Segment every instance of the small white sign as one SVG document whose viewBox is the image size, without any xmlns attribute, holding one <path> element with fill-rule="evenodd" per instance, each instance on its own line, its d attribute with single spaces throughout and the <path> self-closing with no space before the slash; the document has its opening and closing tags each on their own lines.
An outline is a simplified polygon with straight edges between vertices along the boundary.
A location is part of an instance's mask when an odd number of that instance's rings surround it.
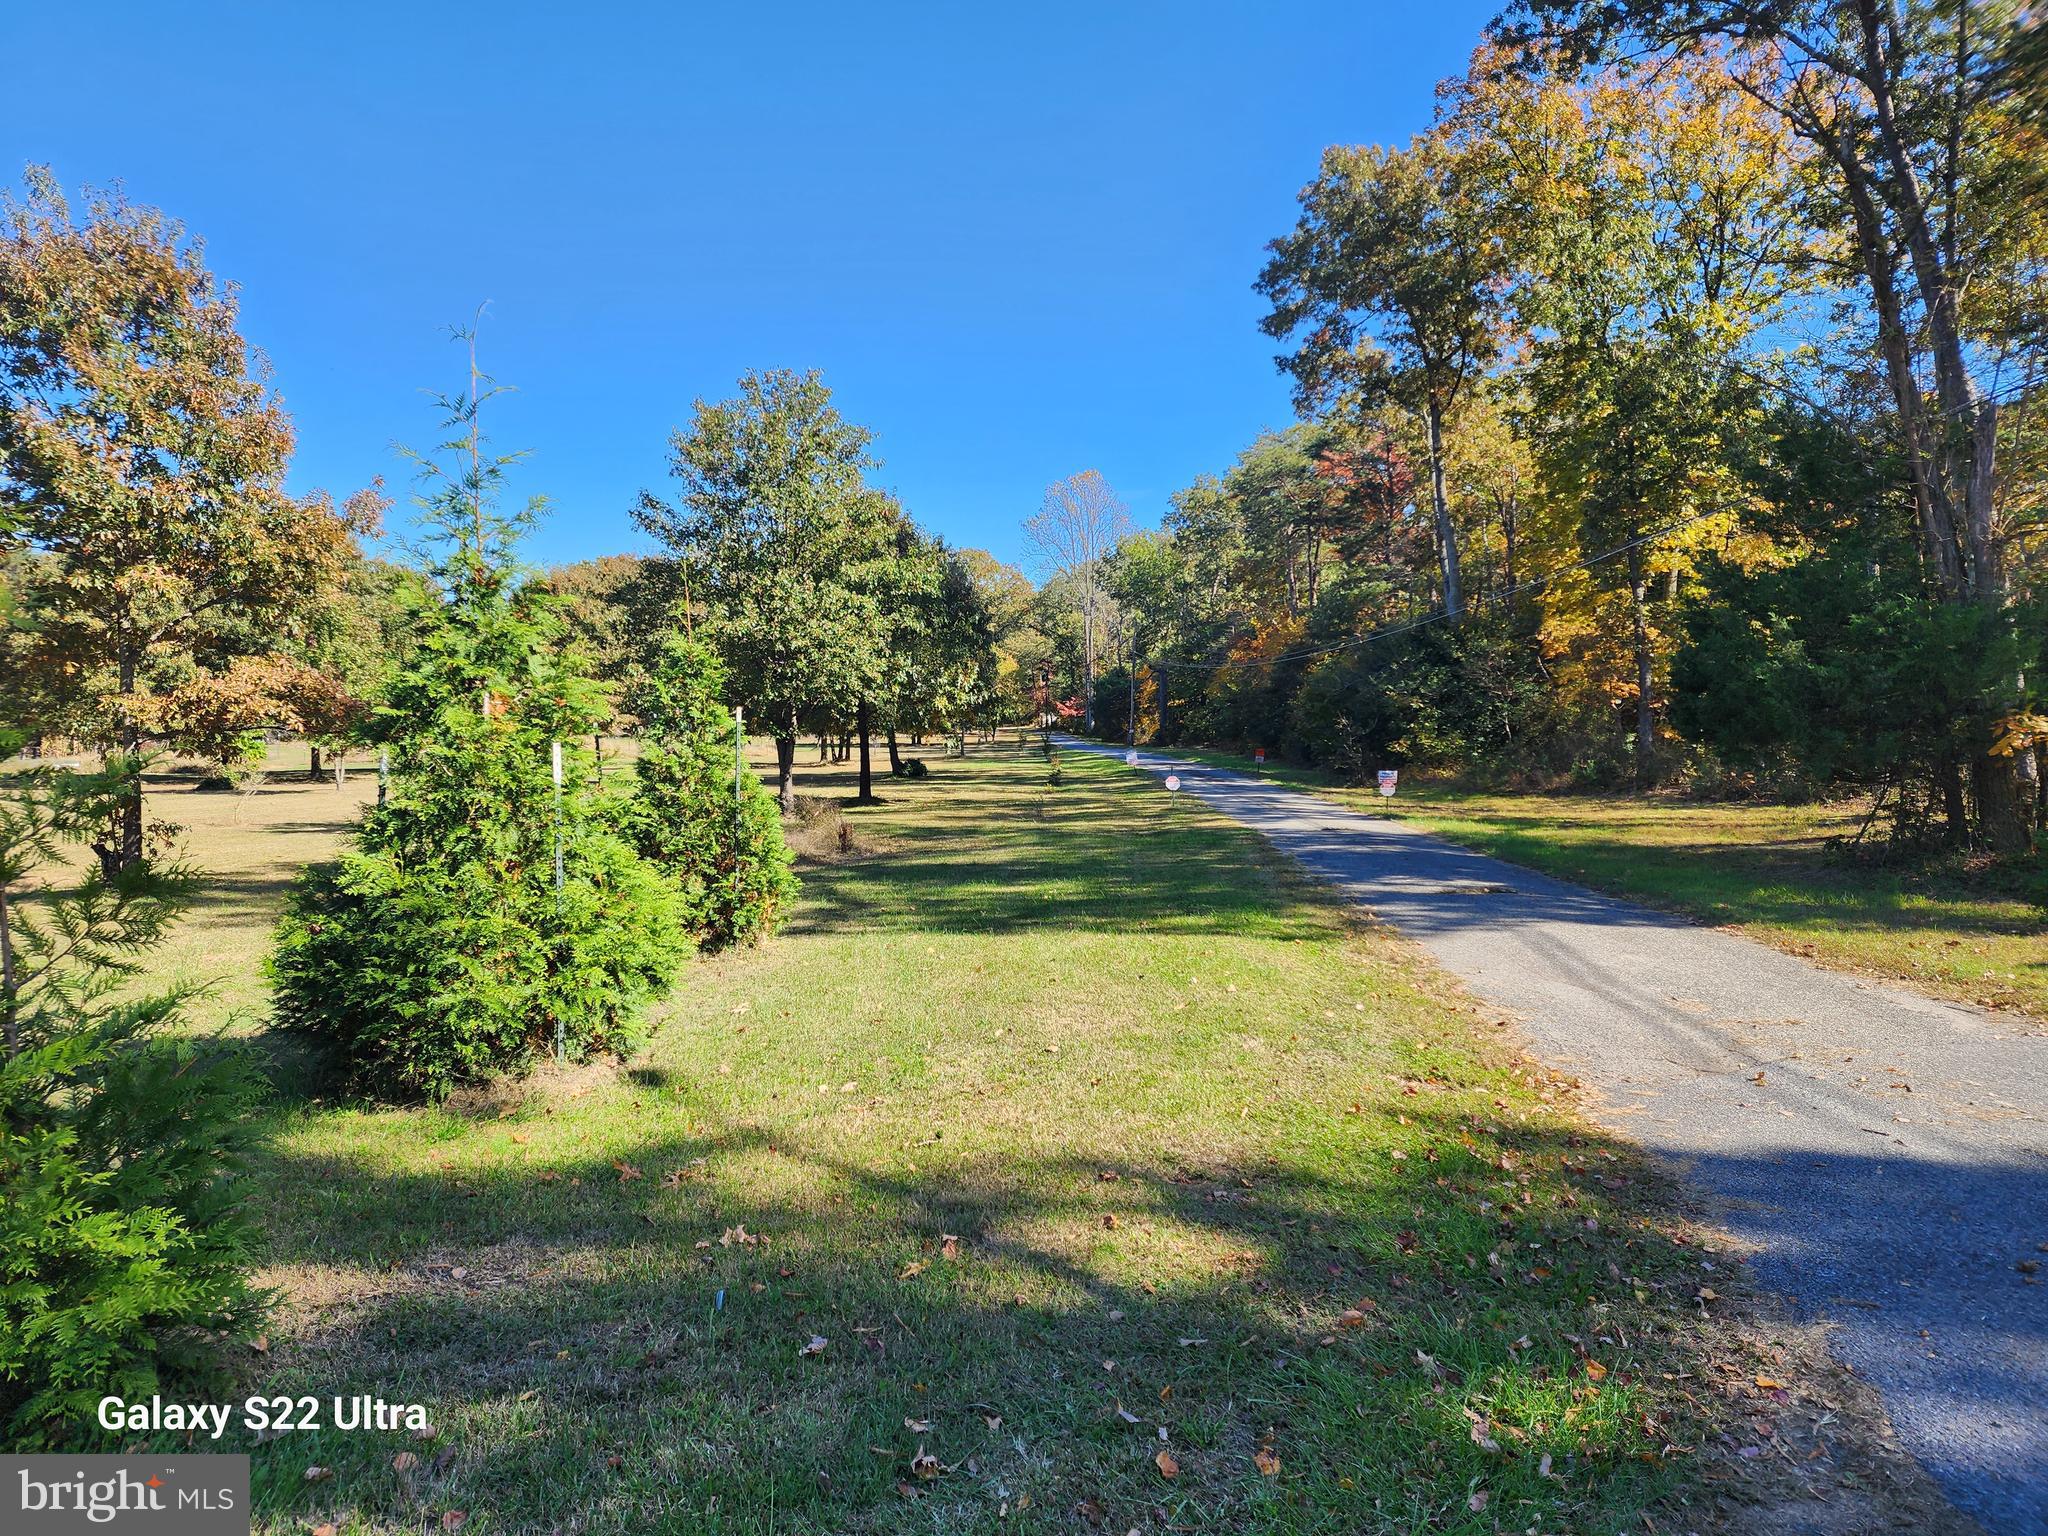
<svg viewBox="0 0 2048 1536">
<path fill-rule="evenodd" d="M 1377 772 L 1377 783 L 1379 795 L 1390 797 L 1396 793 L 1398 778 L 1398 770 L 1383 769 Z"/>
<path fill-rule="evenodd" d="M 1127 766 L 1138 767 L 1139 759 L 1138 753 L 1134 750 L 1128 750 L 1125 755 L 1124 760 Z"/>
<path fill-rule="evenodd" d="M 1170 774 L 1166 777 L 1165 784 L 1169 792 L 1177 792 L 1180 787 L 1180 781 L 1177 775 Z"/>
</svg>

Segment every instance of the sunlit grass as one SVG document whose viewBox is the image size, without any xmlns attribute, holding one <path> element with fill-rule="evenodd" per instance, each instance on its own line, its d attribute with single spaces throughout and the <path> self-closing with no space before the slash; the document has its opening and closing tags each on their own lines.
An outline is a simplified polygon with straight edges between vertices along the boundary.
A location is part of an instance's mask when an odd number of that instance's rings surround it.
<svg viewBox="0 0 2048 1536">
<path fill-rule="evenodd" d="M 884 805 L 845 811 L 856 855 L 807 867 L 805 899 L 785 937 L 690 967 L 645 1051 L 625 1067 L 572 1067 L 434 1108 L 285 1099 L 251 1188 L 284 1304 L 266 1352 L 246 1357 L 238 1393 L 371 1393 L 429 1405 L 437 1438 L 324 1432 L 251 1446 L 261 1532 L 417 1530 L 461 1509 L 465 1531 L 1453 1531 L 1619 1529 L 1647 1499 L 1684 1496 L 1665 1447 L 1689 1434 L 1666 1376 L 1700 1349 L 1697 1251 L 1667 1236 L 1629 1158 L 1550 1103 L 1558 1085 L 1502 1048 L 1495 1028 L 1393 942 L 1362 931 L 1251 837 L 1110 763 L 1069 759 L 1056 789 L 1036 755 L 1008 744 L 883 787 Z M 264 915 L 253 902 L 222 958 L 260 952 Z M 811 792 L 844 796 L 851 782 L 812 773 Z"/>
<path fill-rule="evenodd" d="M 1479 791 L 1405 777 L 1392 803 L 1370 787 L 1338 786 L 1312 771 L 1268 766 L 1265 774 L 1361 810 L 1403 818 L 1466 846 L 1588 885 L 1687 913 L 1839 968 L 1904 980 L 1940 995 L 2048 1017 L 2048 868 L 1968 871 L 1949 861 L 1878 858 L 1881 825 L 1854 842 L 1869 813 L 1865 801 L 1793 805 L 1709 802 L 1667 793 L 1648 797 Z M 1250 760 L 1227 753 L 1175 748 L 1176 754 L 1242 771 L 1255 771 Z"/>
</svg>

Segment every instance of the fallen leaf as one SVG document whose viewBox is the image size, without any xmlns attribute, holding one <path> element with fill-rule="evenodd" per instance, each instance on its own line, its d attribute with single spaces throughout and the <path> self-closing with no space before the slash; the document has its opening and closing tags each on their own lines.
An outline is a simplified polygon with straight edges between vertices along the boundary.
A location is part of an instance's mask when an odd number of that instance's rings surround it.
<svg viewBox="0 0 2048 1536">
<path fill-rule="evenodd" d="M 331 1480 L 335 1475 L 332 1468 L 315 1465 L 309 1465 L 303 1475 L 303 1480 L 309 1484 Z"/>
<path fill-rule="evenodd" d="M 1255 1452 L 1253 1460 L 1258 1470 L 1263 1476 L 1270 1477 L 1277 1476 L 1281 1469 L 1280 1459 L 1271 1449 L 1262 1447 Z"/>
<path fill-rule="evenodd" d="M 393 1470 L 401 1474 L 408 1474 L 418 1466 L 418 1457 L 411 1451 L 400 1451 L 393 1456 L 391 1463 Z"/>
<path fill-rule="evenodd" d="M 642 1174 L 639 1169 L 621 1160 L 614 1160 L 612 1166 L 618 1171 L 620 1183 L 628 1182 L 642 1178 Z"/>
<path fill-rule="evenodd" d="M 943 1258 L 950 1261 L 958 1259 L 960 1239 L 955 1235 L 942 1233 L 941 1254 Z"/>
<path fill-rule="evenodd" d="M 1589 1359 L 1586 1362 L 1586 1369 L 1588 1377 L 1593 1381 L 1598 1382 L 1605 1379 L 1609 1373 L 1609 1369 L 1597 1360 Z"/>
<path fill-rule="evenodd" d="M 813 1335 L 799 1350 L 800 1358 L 821 1355 L 828 1346 L 828 1340 L 822 1336 Z"/>
<path fill-rule="evenodd" d="M 924 1272 L 930 1266 L 924 1261 L 914 1261 L 905 1265 L 899 1274 L 899 1279 L 908 1279 Z"/>
<path fill-rule="evenodd" d="M 1337 1325 L 1341 1328 L 1355 1328 L 1363 1326 L 1367 1320 L 1364 1312 L 1355 1308 L 1346 1308 L 1339 1316 Z"/>
<path fill-rule="evenodd" d="M 1770 1390 L 1782 1388 L 1783 1384 L 1775 1379 L 1759 1374 L 1754 1377 L 1755 1384 L 1759 1389 Z"/>
<path fill-rule="evenodd" d="M 1472 1492 L 1468 1499 L 1468 1509 L 1476 1514 L 1485 1510 L 1489 1501 L 1489 1493 L 1483 1490 Z"/>
<path fill-rule="evenodd" d="M 443 1531 L 452 1532 L 457 1530 L 466 1522 L 467 1516 L 466 1511 L 458 1509 L 451 1509 L 443 1512 L 440 1518 L 440 1524 Z"/>
<path fill-rule="evenodd" d="M 920 1434 L 928 1434 L 933 1426 L 929 1419 L 907 1418 L 903 1420 L 904 1427 L 913 1433 Z"/>
<path fill-rule="evenodd" d="M 1162 1476 L 1170 1479 L 1177 1476 L 1181 1470 L 1178 1462 L 1168 1450 L 1162 1448 L 1154 1458 L 1155 1464 Z"/>
<path fill-rule="evenodd" d="M 937 1458 L 927 1452 L 921 1443 L 918 1450 L 910 1462 L 910 1469 L 920 1480 L 932 1480 L 940 1475 L 941 1466 Z"/>
</svg>

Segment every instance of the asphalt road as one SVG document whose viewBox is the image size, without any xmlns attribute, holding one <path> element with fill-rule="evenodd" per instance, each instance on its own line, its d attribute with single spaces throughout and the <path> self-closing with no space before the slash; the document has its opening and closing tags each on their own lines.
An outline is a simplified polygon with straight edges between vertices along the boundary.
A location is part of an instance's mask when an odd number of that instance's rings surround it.
<svg viewBox="0 0 2048 1536">
<path fill-rule="evenodd" d="M 1643 909 L 1448 844 L 1397 820 L 1368 816 L 1271 783 L 1148 752 L 1139 765 L 1251 828 L 1417 943 L 1478 995 L 1518 1017 L 1536 1053 L 1593 1089 L 1595 1118 L 1675 1164 L 1683 1176 L 1717 1197 L 1722 1225 L 1762 1246 L 1754 1267 L 1761 1281 L 1808 1315 L 1830 1320 L 1837 1354 L 1879 1389 L 1899 1434 L 1957 1505 L 1995 1533 L 2048 1533 L 2048 1033 L 2017 1017 L 1935 1001 L 1905 989 L 1822 969 L 1741 937 Z M 1122 750 L 1062 737 L 1068 748 L 1122 757 Z"/>
</svg>

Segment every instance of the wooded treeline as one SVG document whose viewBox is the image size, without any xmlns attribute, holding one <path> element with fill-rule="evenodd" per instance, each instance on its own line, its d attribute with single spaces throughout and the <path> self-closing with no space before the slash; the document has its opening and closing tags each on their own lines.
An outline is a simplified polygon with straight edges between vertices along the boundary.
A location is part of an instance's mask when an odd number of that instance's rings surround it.
<svg viewBox="0 0 2048 1536">
<path fill-rule="evenodd" d="M 1486 776 L 1647 787 L 1676 779 L 1766 793 L 1881 787 L 1904 834 L 2017 852 L 2048 814 L 2040 769 L 2048 570 L 2041 383 L 2048 234 L 2040 35 L 2013 6 L 1524 1 L 1497 21 L 1426 131 L 1402 148 L 1331 148 L 1256 281 L 1303 419 L 1246 446 L 1228 470 L 1179 492 L 1162 531 L 1127 537 L 1098 563 L 1104 667 L 1090 670 L 1069 641 L 1060 652 L 1059 691 L 1086 689 L 1099 731 L 1122 737 L 1135 693 L 1140 739 L 1258 744 L 1350 774 L 1408 762 Z M 1077 603 L 1052 603 L 1072 632 Z"/>
</svg>

